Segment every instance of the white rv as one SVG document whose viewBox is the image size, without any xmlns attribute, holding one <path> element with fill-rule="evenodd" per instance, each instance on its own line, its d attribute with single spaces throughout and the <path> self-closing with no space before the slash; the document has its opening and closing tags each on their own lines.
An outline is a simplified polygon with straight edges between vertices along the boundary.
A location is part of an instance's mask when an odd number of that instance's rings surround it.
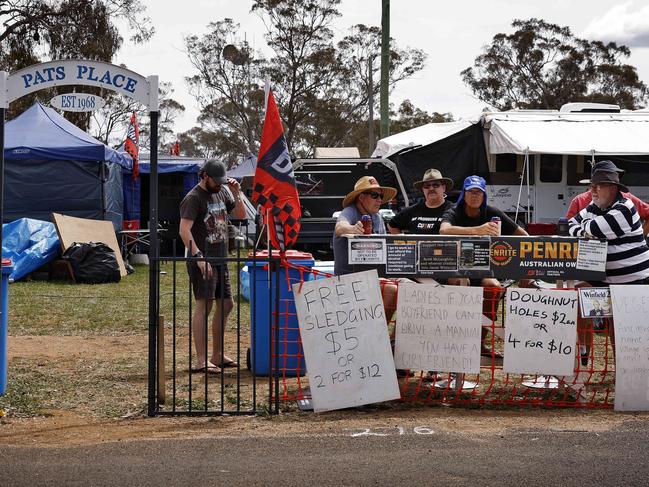
<svg viewBox="0 0 649 487">
<path fill-rule="evenodd" d="M 422 161 L 408 155 L 448 142 L 456 133 L 481 127 L 490 183 L 490 203 L 525 222 L 554 223 L 565 214 L 572 198 L 587 189 L 579 181 L 590 177 L 591 161 L 610 159 L 626 171 L 623 181 L 635 195 L 649 202 L 649 111 L 622 111 L 614 105 L 574 103 L 566 105 L 560 110 L 515 110 L 503 112 L 487 112 L 472 120 L 439 124 L 430 124 L 380 140 L 374 155 L 396 160 L 401 174 L 408 173 L 401 166 L 413 160 L 422 165 Z M 446 148 L 437 160 L 431 156 L 428 164 L 432 167 L 444 163 L 444 154 L 455 154 Z M 454 172 L 455 185 L 461 184 L 462 177 L 472 174 L 472 168 L 466 167 L 463 174 Z M 454 163 L 448 170 L 455 170 L 462 164 Z M 473 138 L 457 141 L 466 145 Z"/>
</svg>

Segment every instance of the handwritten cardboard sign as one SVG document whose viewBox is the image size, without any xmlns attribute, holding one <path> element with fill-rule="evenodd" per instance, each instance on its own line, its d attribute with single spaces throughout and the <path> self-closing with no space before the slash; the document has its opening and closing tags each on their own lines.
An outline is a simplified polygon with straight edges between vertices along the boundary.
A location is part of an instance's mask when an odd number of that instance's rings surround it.
<svg viewBox="0 0 649 487">
<path fill-rule="evenodd" d="M 506 300 L 507 305 L 505 323 L 505 352 L 503 366 L 504 372 L 511 373 L 558 375 L 573 375 L 575 363 L 578 298 L 577 291 L 508 288 Z"/>
<path fill-rule="evenodd" d="M 292 285 L 314 408 L 315 412 L 339 409 L 395 399 L 400 397 L 378 277 L 376 270 L 356 273 Z"/>
<path fill-rule="evenodd" d="M 480 346 L 483 292 L 482 288 L 454 286 L 440 286 L 432 284 L 400 283 L 397 310 L 395 345 L 395 365 L 399 369 L 430 370 L 444 372 L 479 373 L 480 365 Z"/>
<path fill-rule="evenodd" d="M 616 361 L 615 397 L 614 409 L 622 411 L 649 411 L 649 286 L 643 285 L 610 285 L 614 317 Z"/>
</svg>

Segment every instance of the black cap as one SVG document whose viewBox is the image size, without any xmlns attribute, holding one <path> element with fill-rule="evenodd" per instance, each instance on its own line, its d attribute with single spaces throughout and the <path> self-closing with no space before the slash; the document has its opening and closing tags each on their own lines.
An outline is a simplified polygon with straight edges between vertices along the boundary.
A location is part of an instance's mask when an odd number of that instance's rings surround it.
<svg viewBox="0 0 649 487">
<path fill-rule="evenodd" d="M 201 168 L 200 172 L 206 173 L 213 179 L 218 183 L 223 184 L 227 184 L 227 179 L 226 168 L 224 163 L 215 159 L 207 159 Z"/>
</svg>

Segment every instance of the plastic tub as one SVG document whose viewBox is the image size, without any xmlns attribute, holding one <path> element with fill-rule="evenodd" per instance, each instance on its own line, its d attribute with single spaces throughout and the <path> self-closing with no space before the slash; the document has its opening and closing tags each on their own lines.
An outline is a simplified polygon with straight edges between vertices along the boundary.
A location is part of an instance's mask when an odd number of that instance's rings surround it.
<svg viewBox="0 0 649 487">
<path fill-rule="evenodd" d="M 256 261 L 248 260 L 246 264 L 249 273 L 251 322 L 251 346 L 248 366 L 257 376 L 267 376 L 270 372 L 271 318 L 275 313 L 275 285 L 276 273 L 271 273 L 272 281 L 269 286 L 269 273 L 265 268 L 267 261 Z M 306 367 L 300 339 L 299 328 L 292 291 L 287 282 L 287 272 L 290 285 L 313 278 L 311 273 L 302 273 L 297 269 L 281 267 L 279 274 L 279 373 L 288 376 L 305 375 Z M 287 251 L 286 256 L 288 261 L 297 265 L 312 268 L 315 262 L 311 254 L 297 251 Z M 268 251 L 257 252 L 257 258 L 268 258 Z M 277 251 L 273 251 L 274 258 L 279 255 Z"/>
</svg>

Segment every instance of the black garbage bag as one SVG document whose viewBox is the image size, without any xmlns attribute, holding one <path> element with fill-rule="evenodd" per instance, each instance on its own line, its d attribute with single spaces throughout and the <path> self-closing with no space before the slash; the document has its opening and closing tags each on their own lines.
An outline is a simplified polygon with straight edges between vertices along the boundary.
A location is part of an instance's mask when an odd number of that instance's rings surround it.
<svg viewBox="0 0 649 487">
<path fill-rule="evenodd" d="M 82 243 L 74 242 L 63 254 L 62 258 L 70 262 L 73 272 L 76 281 L 82 283 L 98 283 L 119 282 L 121 278 L 119 266 L 114 252 L 110 247 L 103 243 L 99 242 Z"/>
</svg>

